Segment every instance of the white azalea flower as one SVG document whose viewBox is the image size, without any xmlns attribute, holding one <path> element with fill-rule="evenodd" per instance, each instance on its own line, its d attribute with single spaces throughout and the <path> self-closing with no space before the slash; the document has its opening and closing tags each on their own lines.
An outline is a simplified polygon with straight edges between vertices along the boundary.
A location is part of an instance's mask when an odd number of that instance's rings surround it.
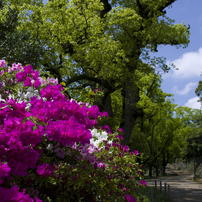
<svg viewBox="0 0 202 202">
<path fill-rule="evenodd" d="M 46 147 L 47 150 L 51 151 L 53 148 L 53 144 L 51 143 L 47 145 L 49 146 Z"/>
<path fill-rule="evenodd" d="M 38 98 L 40 98 L 38 90 L 34 90 L 33 87 L 29 87 L 26 94 L 24 92 L 23 97 L 25 99 L 30 99 L 31 97 L 38 96 Z"/>
<path fill-rule="evenodd" d="M 103 142 L 103 140 L 107 140 L 108 136 L 108 133 L 104 131 L 101 132 L 101 133 L 96 130 L 98 129 L 93 129 L 92 131 L 91 129 L 92 138 L 90 140 L 90 144 L 92 144 L 96 147 L 98 147 L 101 142 Z M 112 141 L 107 142 L 110 144 L 112 144 Z M 95 138 L 96 140 L 93 139 Z"/>
</svg>

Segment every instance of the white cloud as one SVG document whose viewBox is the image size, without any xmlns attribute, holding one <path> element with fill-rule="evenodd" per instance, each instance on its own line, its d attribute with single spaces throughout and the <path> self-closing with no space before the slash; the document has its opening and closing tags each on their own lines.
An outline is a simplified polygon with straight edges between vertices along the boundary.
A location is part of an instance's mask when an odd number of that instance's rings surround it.
<svg viewBox="0 0 202 202">
<path fill-rule="evenodd" d="M 199 101 L 198 103 L 197 100 L 199 100 L 199 97 L 194 97 L 190 99 L 185 103 L 184 107 L 185 106 L 190 107 L 196 109 L 200 109 L 201 105 Z"/>
<path fill-rule="evenodd" d="M 200 75 L 202 72 L 202 49 L 201 47 L 198 51 L 194 52 L 189 52 L 184 54 L 179 58 L 173 61 L 168 61 L 167 64 L 169 67 L 172 62 L 179 70 L 171 69 L 169 73 L 168 74 L 164 74 L 164 78 L 169 77 L 173 77 L 179 79 L 185 79 L 195 77 L 200 77 Z"/>
<path fill-rule="evenodd" d="M 183 90 L 178 90 L 177 86 L 175 86 L 174 85 L 173 90 L 175 94 L 183 95 L 187 95 L 190 91 L 191 90 L 194 88 L 196 88 L 198 84 L 197 82 L 193 83 L 191 82 L 187 84 Z"/>
</svg>

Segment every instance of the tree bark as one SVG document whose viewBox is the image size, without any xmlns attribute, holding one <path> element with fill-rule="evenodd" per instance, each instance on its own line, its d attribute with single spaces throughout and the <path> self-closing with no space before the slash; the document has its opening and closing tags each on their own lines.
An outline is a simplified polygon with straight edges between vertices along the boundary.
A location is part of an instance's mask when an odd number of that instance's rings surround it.
<svg viewBox="0 0 202 202">
<path fill-rule="evenodd" d="M 163 163 L 162 167 L 163 165 L 162 170 L 162 175 L 165 176 L 167 174 L 165 173 L 166 163 L 165 154 L 163 152 Z"/>
<path fill-rule="evenodd" d="M 123 129 L 124 133 L 123 141 L 122 144 L 124 145 L 128 145 L 132 132 L 136 119 L 142 115 L 144 115 L 143 114 L 142 110 L 141 110 L 135 106 L 137 102 L 138 102 L 140 98 L 139 95 L 139 91 L 138 87 L 134 85 L 134 82 L 132 76 L 128 76 L 124 85 L 122 93 L 123 98 L 125 98 L 123 102 L 123 112 L 122 116 L 123 122 L 122 122 L 120 127 Z M 132 73 L 131 71 L 131 75 L 133 75 Z"/>
<path fill-rule="evenodd" d="M 152 165 L 149 165 L 149 176 L 152 177 Z"/>
<path fill-rule="evenodd" d="M 157 160 L 155 166 L 156 177 L 160 176 L 159 175 L 159 164 Z"/>
<path fill-rule="evenodd" d="M 156 177 L 158 177 L 159 176 L 158 167 L 157 165 L 155 168 L 156 173 Z"/>
<path fill-rule="evenodd" d="M 113 117 L 113 112 L 111 104 L 111 95 L 110 97 L 111 92 L 107 89 L 105 89 L 104 96 L 101 100 L 98 101 L 93 103 L 93 104 L 98 106 L 100 111 L 103 112 L 107 112 L 109 116 L 109 117 Z M 97 87 L 100 89 L 103 87 L 100 85 Z M 93 88 L 91 89 L 94 90 L 97 88 L 95 87 Z"/>
</svg>

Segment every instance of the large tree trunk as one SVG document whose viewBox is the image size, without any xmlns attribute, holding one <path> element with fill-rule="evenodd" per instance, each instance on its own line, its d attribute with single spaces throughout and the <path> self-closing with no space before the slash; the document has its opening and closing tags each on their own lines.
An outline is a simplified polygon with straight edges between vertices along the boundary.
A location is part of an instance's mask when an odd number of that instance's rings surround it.
<svg viewBox="0 0 202 202">
<path fill-rule="evenodd" d="M 163 160 L 162 171 L 162 175 L 165 176 L 166 175 L 165 171 L 166 167 L 166 162 L 165 153 L 163 153 Z"/>
<path fill-rule="evenodd" d="M 100 100 L 96 102 L 93 103 L 93 104 L 98 106 L 100 111 L 103 112 L 107 112 L 109 116 L 109 117 L 113 117 L 113 112 L 111 104 L 111 98 L 110 93 L 107 89 L 104 93 L 104 97 Z M 99 84 L 99 88 L 101 89 L 101 87 Z"/>
<path fill-rule="evenodd" d="M 149 176 L 152 177 L 152 165 L 149 165 Z"/>
<path fill-rule="evenodd" d="M 104 103 L 104 107 L 103 111 L 108 112 L 109 117 L 113 117 L 113 112 L 111 104 L 111 98 L 110 93 L 106 98 Z"/>
<path fill-rule="evenodd" d="M 124 133 L 122 145 L 128 145 L 132 132 L 136 120 L 142 113 L 142 111 L 135 106 L 136 104 L 139 100 L 139 91 L 138 87 L 134 85 L 134 81 L 132 76 L 128 76 L 124 85 L 122 93 L 123 99 L 123 111 L 122 118 L 123 120 L 120 126 L 123 129 Z M 133 75 L 132 71 L 131 74 L 132 75 Z"/>
<path fill-rule="evenodd" d="M 107 120 L 106 125 L 110 125 L 109 126 L 111 129 L 112 133 L 115 133 L 116 132 L 114 128 L 113 130 L 113 120 L 112 122 L 110 118 L 114 118 L 114 116 L 111 103 L 111 98 L 110 94 L 113 92 L 111 92 L 107 89 L 105 89 L 104 92 L 104 97 L 103 97 L 99 100 L 94 102 L 93 105 L 97 105 L 99 107 L 99 111 L 102 112 L 107 112 L 109 116 L 110 117 L 108 121 Z M 95 88 L 95 87 L 91 89 L 93 90 L 97 89 Z M 101 89 L 101 88 L 100 84 L 98 88 Z"/>
<path fill-rule="evenodd" d="M 156 177 L 160 176 L 159 175 L 159 171 L 157 165 L 155 168 L 156 173 Z"/>
<path fill-rule="evenodd" d="M 160 176 L 159 175 L 159 165 L 157 160 L 155 166 L 156 177 Z"/>
</svg>

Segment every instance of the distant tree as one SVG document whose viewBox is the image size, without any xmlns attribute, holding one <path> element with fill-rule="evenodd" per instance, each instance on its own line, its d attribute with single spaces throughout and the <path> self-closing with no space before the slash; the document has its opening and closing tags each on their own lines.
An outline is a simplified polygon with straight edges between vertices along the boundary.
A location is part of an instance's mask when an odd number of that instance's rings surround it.
<svg viewBox="0 0 202 202">
<path fill-rule="evenodd" d="M 193 111 L 193 116 L 190 120 L 190 121 L 186 123 L 190 128 L 191 129 L 188 136 L 187 141 L 187 145 L 185 149 L 184 148 L 183 157 L 184 159 L 188 159 L 193 158 L 193 143 L 195 146 L 195 156 L 197 157 L 201 157 L 202 155 L 202 117 L 201 110 L 195 109 Z"/>
<path fill-rule="evenodd" d="M 31 30 L 23 31 L 23 32 L 17 29 L 19 24 L 19 10 L 16 8 L 11 6 L 11 4 L 6 2 L 2 0 L 0 0 L 0 10 L 3 10 L 2 11 L 8 6 L 7 12 L 3 15 L 1 20 L 0 23 L 0 59 L 5 59 L 8 63 L 9 65 L 20 62 L 24 65 L 28 64 L 32 64 L 33 67 L 36 68 L 40 66 L 40 59 L 44 53 L 45 52 L 45 48 L 43 47 L 43 43 L 36 38 L 35 41 L 31 40 L 30 39 L 30 34 Z"/>
<path fill-rule="evenodd" d="M 201 104 L 202 100 L 202 81 L 199 81 L 197 88 L 195 90 L 196 95 L 199 97 L 198 103 L 199 101 Z M 201 73 L 201 75 L 202 75 L 202 74 Z"/>
<path fill-rule="evenodd" d="M 155 167 L 157 177 L 159 173 L 159 168 L 162 167 L 163 175 L 165 175 L 165 169 L 167 164 L 172 162 L 176 158 L 182 157 L 185 149 L 187 145 L 187 140 L 191 131 L 191 128 L 189 124 L 190 120 L 192 120 L 194 114 L 192 108 L 178 106 L 171 100 L 165 98 L 172 95 L 163 92 L 160 87 L 160 78 L 153 74 L 148 74 L 140 79 L 140 101 L 136 104 L 144 110 L 144 116 L 137 120 L 130 140 L 129 145 L 131 149 L 136 149 L 139 151 L 141 158 L 141 163 L 149 168 L 149 175 L 152 176 L 152 168 Z"/>
</svg>

